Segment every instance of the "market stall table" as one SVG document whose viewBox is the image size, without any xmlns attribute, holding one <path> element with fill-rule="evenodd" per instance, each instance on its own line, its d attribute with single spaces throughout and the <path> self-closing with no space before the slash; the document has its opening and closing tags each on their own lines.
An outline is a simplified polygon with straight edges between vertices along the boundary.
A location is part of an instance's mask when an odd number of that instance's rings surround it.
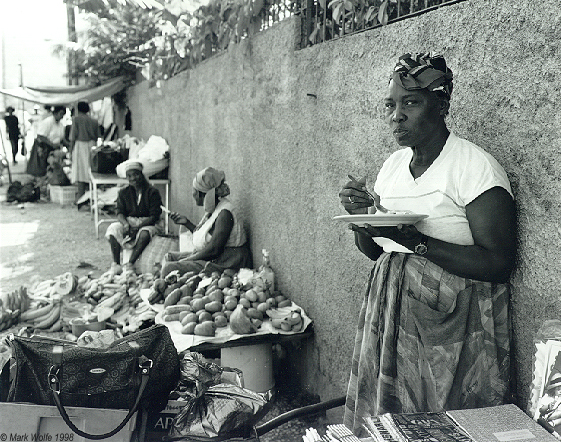
<svg viewBox="0 0 561 442">
<path fill-rule="evenodd" d="M 115 174 L 101 174 L 95 173 L 90 170 L 91 194 L 91 206 L 94 218 L 96 237 L 99 238 L 99 228 L 101 224 L 115 222 L 116 218 L 106 218 L 100 219 L 100 215 L 98 187 L 104 185 L 127 185 L 128 183 L 127 179 L 121 178 Z M 159 185 L 164 186 L 164 198 L 163 203 L 164 207 L 169 208 L 169 191 L 170 179 L 148 179 L 151 184 L 157 186 Z M 165 216 L 165 233 L 167 234 L 169 230 L 169 221 L 167 216 Z"/>
<path fill-rule="evenodd" d="M 300 307 L 293 303 L 291 307 L 302 310 L 303 323 L 301 330 L 297 332 L 280 330 L 272 327 L 270 320 L 265 320 L 256 333 L 244 335 L 234 333 L 229 326 L 217 329 L 216 336 L 210 337 L 191 335 L 181 333 L 182 324 L 178 321 L 165 322 L 160 312 L 156 317 L 154 322 L 164 324 L 168 327 L 170 334 L 178 352 L 191 351 L 202 352 L 216 350 L 220 350 L 221 365 L 240 369 L 244 375 L 244 384 L 246 388 L 262 393 L 271 390 L 274 386 L 272 360 L 272 344 L 287 342 L 309 338 L 313 335 L 313 324 L 311 320 Z"/>
</svg>

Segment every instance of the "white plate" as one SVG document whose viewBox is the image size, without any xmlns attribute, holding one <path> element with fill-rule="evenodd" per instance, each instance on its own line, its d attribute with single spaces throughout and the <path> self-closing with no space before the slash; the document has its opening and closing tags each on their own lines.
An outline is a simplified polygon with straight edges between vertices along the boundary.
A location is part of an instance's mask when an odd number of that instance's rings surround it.
<svg viewBox="0 0 561 442">
<path fill-rule="evenodd" d="M 356 224 L 359 223 L 363 224 L 365 223 L 374 226 L 396 226 L 400 224 L 414 224 L 423 219 L 428 217 L 428 215 L 410 213 L 405 214 L 370 214 L 348 215 L 342 215 L 336 216 L 332 219 Z"/>
</svg>

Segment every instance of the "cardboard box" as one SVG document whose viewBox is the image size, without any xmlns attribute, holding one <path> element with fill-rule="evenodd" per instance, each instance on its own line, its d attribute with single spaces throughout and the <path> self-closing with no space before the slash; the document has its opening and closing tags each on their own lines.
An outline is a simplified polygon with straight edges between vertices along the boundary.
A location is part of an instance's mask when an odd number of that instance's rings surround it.
<svg viewBox="0 0 561 442">
<path fill-rule="evenodd" d="M 186 405 L 186 401 L 169 400 L 166 408 L 159 413 L 148 413 L 146 425 L 145 442 L 160 442 L 164 436 L 168 435 L 170 428 L 171 430 L 172 421 L 182 408 Z"/>
<path fill-rule="evenodd" d="M 63 186 L 48 185 L 51 202 L 57 203 L 63 205 L 71 205 L 75 201 L 77 189 L 75 185 Z"/>
<path fill-rule="evenodd" d="M 55 406 L 47 406 L 18 403 L 0 403 L 0 440 L 26 442 L 34 441 L 41 442 L 85 442 L 90 440 L 74 433 L 63 420 Z M 65 407 L 70 418 L 77 428 L 91 434 L 102 434 L 112 431 L 120 424 L 127 414 L 128 410 L 121 410 L 71 407 Z M 107 442 L 130 442 L 136 423 L 136 413 L 122 430 L 112 437 L 103 440 Z"/>
</svg>

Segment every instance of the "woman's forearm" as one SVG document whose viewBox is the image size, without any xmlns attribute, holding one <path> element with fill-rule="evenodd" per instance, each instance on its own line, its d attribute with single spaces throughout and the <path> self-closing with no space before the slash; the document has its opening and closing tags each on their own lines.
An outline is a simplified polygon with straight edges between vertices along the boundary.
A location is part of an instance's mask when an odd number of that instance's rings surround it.
<svg viewBox="0 0 561 442">
<path fill-rule="evenodd" d="M 191 222 L 190 220 L 186 219 L 186 222 L 180 224 L 182 225 L 188 229 L 188 230 L 192 232 L 195 230 L 196 226 L 196 225 Z"/>
<path fill-rule="evenodd" d="M 515 256 L 504 253 L 489 251 L 480 246 L 474 245 L 460 245 L 449 243 L 433 238 L 428 238 L 427 245 L 427 253 L 423 256 L 441 267 L 448 272 L 462 277 L 482 281 L 501 283 L 507 282 L 509 278 L 515 263 Z M 412 250 L 414 250 L 415 244 L 405 245 Z"/>
</svg>

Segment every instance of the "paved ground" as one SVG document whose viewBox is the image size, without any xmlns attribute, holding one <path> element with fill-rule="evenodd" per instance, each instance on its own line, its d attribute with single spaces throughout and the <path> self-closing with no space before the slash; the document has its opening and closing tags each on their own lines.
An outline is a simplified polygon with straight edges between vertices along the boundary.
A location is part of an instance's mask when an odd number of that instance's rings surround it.
<svg viewBox="0 0 561 442">
<path fill-rule="evenodd" d="M 34 279 L 44 280 L 49 279 L 68 271 L 81 275 L 91 271 L 100 274 L 108 268 L 110 263 L 110 255 L 108 246 L 104 239 L 96 239 L 92 218 L 87 207 L 77 211 L 75 206 L 62 206 L 49 202 L 45 195 L 37 203 L 6 203 L 5 197 L 8 186 L 8 173 L 4 171 L 5 178 L 4 185 L 0 187 L 0 291 L 11 291 L 22 285 L 30 286 Z M 303 393 L 292 383 L 293 377 L 278 375 L 276 381 L 277 394 L 271 409 L 261 422 L 265 422 L 282 413 L 302 406 L 317 402 L 318 398 L 311 397 Z M 282 442 L 301 441 L 306 428 L 313 426 L 321 432 L 327 422 L 323 415 L 294 419 L 271 431 L 260 439 L 264 442 Z M 18 180 L 24 183 L 31 178 L 24 174 L 25 161 L 21 161 L 15 166 L 11 166 L 12 181 Z M 282 366 L 278 372 L 283 373 Z"/>
</svg>

